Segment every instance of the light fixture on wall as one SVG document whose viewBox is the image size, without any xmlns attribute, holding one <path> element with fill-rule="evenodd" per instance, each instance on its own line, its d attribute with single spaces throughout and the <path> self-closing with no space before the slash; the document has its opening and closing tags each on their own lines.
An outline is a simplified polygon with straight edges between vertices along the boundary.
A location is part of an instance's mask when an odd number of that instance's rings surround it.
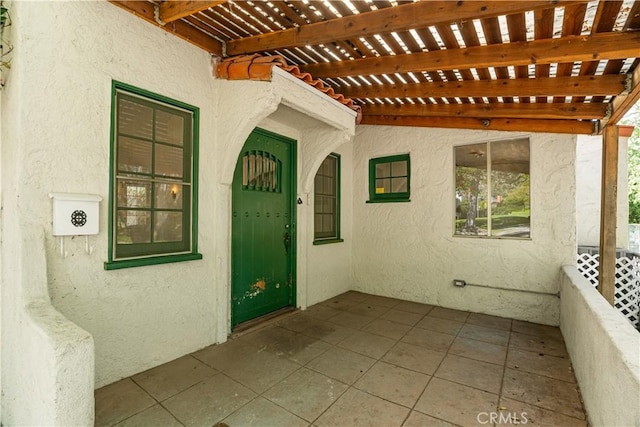
<svg viewBox="0 0 640 427">
<path fill-rule="evenodd" d="M 178 188 L 177 185 L 173 185 L 171 189 L 171 195 L 173 200 L 176 200 L 178 192 Z"/>
</svg>

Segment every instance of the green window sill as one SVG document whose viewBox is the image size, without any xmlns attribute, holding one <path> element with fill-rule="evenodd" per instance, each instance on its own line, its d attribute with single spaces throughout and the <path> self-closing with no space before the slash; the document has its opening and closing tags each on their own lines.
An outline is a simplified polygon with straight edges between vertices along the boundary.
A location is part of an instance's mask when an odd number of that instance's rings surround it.
<svg viewBox="0 0 640 427">
<path fill-rule="evenodd" d="M 313 241 L 313 245 L 322 245 L 335 243 L 339 243 L 344 242 L 344 239 L 337 238 L 339 239 L 333 239 L 315 240 Z"/>
<path fill-rule="evenodd" d="M 412 200 L 408 199 L 380 199 L 378 200 L 367 200 L 366 203 L 400 203 L 409 202 Z"/>
<path fill-rule="evenodd" d="M 104 270 L 112 270 L 135 267 L 171 263 L 195 260 L 199 260 L 203 258 L 202 254 L 196 253 L 192 253 L 190 254 L 183 254 L 159 256 L 144 258 L 131 259 L 116 261 L 104 262 Z"/>
</svg>

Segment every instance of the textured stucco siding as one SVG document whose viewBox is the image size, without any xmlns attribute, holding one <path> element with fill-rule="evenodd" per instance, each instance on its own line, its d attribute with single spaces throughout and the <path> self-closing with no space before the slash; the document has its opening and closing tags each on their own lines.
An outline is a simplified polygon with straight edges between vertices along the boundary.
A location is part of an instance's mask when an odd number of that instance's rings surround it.
<svg viewBox="0 0 640 427">
<path fill-rule="evenodd" d="M 452 279 L 462 279 L 473 284 L 554 294 L 559 291 L 559 273 L 561 265 L 575 262 L 575 140 L 573 136 L 546 134 L 524 134 L 455 130 L 361 126 L 358 131 L 354 145 L 354 265 L 357 290 L 449 307 L 555 325 L 559 322 L 559 301 L 557 296 L 473 287 L 454 288 Z M 526 240 L 453 237 L 454 201 L 454 146 L 524 136 L 531 137 L 531 240 Z M 368 197 L 368 162 L 369 158 L 410 152 L 411 160 L 411 201 L 407 203 L 392 203 L 366 204 Z"/>
<path fill-rule="evenodd" d="M 576 160 L 577 245 L 599 246 L 600 232 L 602 151 L 603 136 L 594 136 L 578 135 L 577 139 Z M 617 224 L 616 245 L 620 248 L 628 248 L 628 218 L 629 214 L 628 195 L 628 160 L 627 156 L 628 148 L 628 137 L 619 136 L 618 165 L 617 207 Z"/>
<path fill-rule="evenodd" d="M 96 347 L 96 386 L 100 386 L 203 347 L 213 342 L 216 318 L 212 309 L 214 297 L 210 276 L 215 249 L 208 239 L 202 239 L 198 248 L 207 261 L 143 267 L 114 271 L 103 270 L 108 248 L 107 235 L 109 181 L 111 82 L 116 80 L 200 107 L 200 164 L 206 167 L 214 162 L 215 142 L 212 137 L 215 127 L 216 105 L 212 100 L 214 88 L 209 57 L 206 53 L 168 34 L 105 2 L 39 2 L 24 6 L 24 77 L 30 81 L 21 94 L 24 100 L 23 112 L 28 113 L 29 126 L 21 127 L 25 174 L 22 212 L 33 212 L 32 220 L 50 231 L 51 202 L 46 195 L 50 192 L 92 193 L 103 197 L 100 212 L 100 234 L 88 238 L 95 251 L 91 254 L 85 253 L 84 238 L 66 239 L 67 258 L 59 256 L 57 239 L 49 236 L 47 244 L 49 283 L 53 304 L 67 317 L 93 335 Z M 215 233 L 212 221 L 199 221 L 199 234 L 209 236 Z M 201 198 L 199 212 L 210 212 L 212 207 L 210 198 Z"/>
<path fill-rule="evenodd" d="M 313 171 L 329 151 L 350 141 L 354 131 L 354 113 L 289 76 L 275 75 L 273 82 L 230 82 L 213 79 L 209 54 L 106 2 L 21 2 L 15 16 L 20 24 L 12 73 L 7 80 L 7 92 L 15 118 L 13 131 L 9 130 L 2 148 L 15 165 L 4 171 L 16 191 L 4 194 L 9 198 L 8 239 L 21 239 L 21 229 L 36 227 L 46 229 L 47 279 L 53 305 L 68 319 L 92 334 L 95 344 L 95 386 L 101 386 L 225 339 L 229 329 L 228 317 L 229 297 L 230 180 L 238 153 L 249 133 L 283 105 L 316 118 L 295 122 L 290 127 L 299 133 L 299 190 L 309 194 Z M 198 236 L 203 260 L 107 271 L 102 268 L 107 258 L 111 90 L 113 79 L 200 107 L 199 205 Z M 88 237 L 94 252 L 86 254 L 84 238 L 66 238 L 66 257 L 60 256 L 58 239 L 51 236 L 51 192 L 91 193 L 102 196 L 99 235 Z M 311 272 L 299 285 L 317 281 L 315 273 Z M 339 293 L 348 281 L 340 279 L 337 288 L 327 291 Z M 19 293 L 20 276 L 7 274 L 6 280 L 15 279 Z M 287 114 L 272 117 L 272 124 L 286 119 Z M 29 262 L 8 256 L 4 261 Z M 299 215 L 301 223 L 313 224 Z M 13 294 L 5 303 L 13 304 Z M 351 272 L 350 264 L 341 271 Z M 312 292 L 313 301 L 321 298 Z"/>
<path fill-rule="evenodd" d="M 211 57 L 205 52 L 106 2 L 21 2 L 12 16 L 19 25 L 16 30 L 14 66 L 4 93 L 12 113 L 3 116 L 3 125 L 11 118 L 11 125 L 3 133 L 3 197 L 6 201 L 3 222 L 3 263 L 26 269 L 30 260 L 21 258 L 7 242 L 20 241 L 24 230 L 45 229 L 48 288 L 54 306 L 69 320 L 90 333 L 95 343 L 95 384 L 96 388 L 168 361 L 211 344 L 224 341 L 229 331 L 231 179 L 240 148 L 253 128 L 269 122 L 273 128 L 291 129 L 299 141 L 298 190 L 306 204 L 299 207 L 298 221 L 305 226 L 298 237 L 299 247 L 310 244 L 308 230 L 313 176 L 325 155 L 353 139 L 355 113 L 288 75 L 275 73 L 273 82 L 230 82 L 213 79 Z M 111 90 L 113 79 L 200 107 L 198 249 L 204 260 L 104 271 L 103 264 L 107 257 Z M 49 192 L 91 193 L 102 196 L 99 235 L 89 237 L 92 253 L 85 253 L 85 238 L 65 238 L 66 258 L 60 255 L 58 239 L 51 236 L 51 202 Z M 298 278 L 300 306 L 343 292 L 350 281 L 338 276 L 351 273 L 349 244 L 340 254 L 314 254 L 314 257 L 345 258 L 346 265 L 335 272 L 335 283 L 306 295 L 307 283 L 319 283 L 318 270 L 307 271 Z M 8 281 L 16 288 L 3 295 L 3 307 L 15 307 L 24 286 L 20 273 L 3 274 L 3 289 Z M 3 380 L 12 377 L 13 350 L 3 347 Z M 3 324 L 3 333 L 16 335 L 9 325 L 16 323 L 15 313 L 7 313 L 10 322 Z M 303 271 L 308 258 L 298 257 L 299 269 Z M 290 111 L 306 118 L 291 122 Z M 347 208 L 345 223 L 351 215 Z"/>
<path fill-rule="evenodd" d="M 561 297 L 561 329 L 580 388 L 590 426 L 640 426 L 640 335 L 620 312 L 612 307 L 578 271 L 574 266 L 564 266 L 562 274 Z"/>
</svg>

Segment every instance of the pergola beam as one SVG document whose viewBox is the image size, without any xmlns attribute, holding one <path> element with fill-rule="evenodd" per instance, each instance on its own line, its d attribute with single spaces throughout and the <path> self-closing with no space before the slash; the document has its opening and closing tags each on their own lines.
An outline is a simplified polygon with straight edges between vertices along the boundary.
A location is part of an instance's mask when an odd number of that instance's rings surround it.
<svg viewBox="0 0 640 427">
<path fill-rule="evenodd" d="M 208 52 L 214 54 L 221 56 L 223 51 L 222 47 L 222 43 L 202 32 L 196 28 L 182 21 L 178 20 L 166 25 L 160 25 L 155 18 L 154 4 L 145 1 L 109 0 L 109 2 L 133 14 L 158 27 L 183 39 Z"/>
<path fill-rule="evenodd" d="M 220 4 L 226 3 L 226 1 L 192 1 L 168 0 L 159 4 L 159 19 L 165 23 L 169 23 L 190 15 L 191 15 L 216 6 Z"/>
<path fill-rule="evenodd" d="M 602 75 L 600 76 L 581 76 L 571 77 L 506 79 L 490 80 L 479 80 L 398 84 L 378 84 L 343 87 L 336 88 L 336 91 L 349 98 L 414 98 L 443 97 L 447 98 L 488 97 L 498 97 L 561 96 L 598 96 L 617 95 L 624 91 L 627 78 L 623 75 Z"/>
<path fill-rule="evenodd" d="M 229 56 L 286 48 L 314 45 L 371 36 L 375 34 L 426 28 L 430 26 L 447 25 L 453 23 L 526 12 L 578 3 L 583 3 L 587 1 L 559 1 L 549 0 L 527 1 L 499 1 L 484 0 L 480 1 L 425 1 L 401 5 L 325 21 L 241 39 L 228 41 L 227 52 Z"/>
<path fill-rule="evenodd" d="M 545 119 L 599 119 L 605 116 L 607 109 L 607 105 L 602 103 L 577 104 L 565 103 L 546 103 L 474 104 L 406 104 L 400 105 L 364 105 L 362 109 L 365 117 L 370 115 L 379 116 L 383 115 L 398 116 L 452 117 L 468 117 L 488 119 L 497 118 Z"/>
<path fill-rule="evenodd" d="M 594 133 L 594 122 L 589 121 L 567 120 L 515 119 L 511 118 L 501 119 L 491 119 L 444 117 L 404 116 L 364 116 L 360 125 L 408 126 L 413 127 L 446 128 L 481 130 L 497 130 L 502 131 L 580 134 L 590 135 Z"/>
<path fill-rule="evenodd" d="M 344 61 L 325 63 L 309 64 L 301 67 L 302 71 L 309 72 L 316 78 L 341 77 L 360 75 L 375 75 L 399 73 L 456 70 L 479 68 L 517 66 L 601 60 L 624 59 L 637 56 L 640 43 L 640 31 L 638 32 L 624 32 L 600 33 L 584 36 L 570 36 L 554 39 L 543 39 L 524 42 L 516 42 L 456 49 L 448 49 L 418 53 L 389 56 L 382 56 Z"/>
<path fill-rule="evenodd" d="M 598 289 L 605 299 L 613 306 L 614 302 L 616 271 L 616 240 L 617 218 L 617 191 L 618 169 L 618 145 L 619 131 L 616 125 L 605 127 L 603 136 L 602 159 L 600 237 L 599 264 L 599 280 Z"/>
<path fill-rule="evenodd" d="M 616 125 L 623 117 L 640 99 L 640 66 L 636 66 L 634 72 L 628 76 L 628 90 L 615 97 L 611 104 L 612 105 L 611 114 L 609 117 L 602 121 L 602 129 L 608 125 Z"/>
</svg>

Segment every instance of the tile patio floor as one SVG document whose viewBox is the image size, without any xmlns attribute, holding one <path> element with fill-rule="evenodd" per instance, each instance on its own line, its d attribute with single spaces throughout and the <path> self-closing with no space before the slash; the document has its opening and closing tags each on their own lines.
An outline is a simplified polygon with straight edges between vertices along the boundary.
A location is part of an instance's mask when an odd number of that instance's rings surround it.
<svg viewBox="0 0 640 427">
<path fill-rule="evenodd" d="M 559 329 L 515 320 L 464 312 L 351 291 L 297 313 L 285 317 L 261 328 L 104 387 L 96 391 L 96 425 L 139 426 L 213 426 L 219 422 L 231 426 L 428 426 L 513 424 L 587 426 L 577 386 Z"/>
</svg>

